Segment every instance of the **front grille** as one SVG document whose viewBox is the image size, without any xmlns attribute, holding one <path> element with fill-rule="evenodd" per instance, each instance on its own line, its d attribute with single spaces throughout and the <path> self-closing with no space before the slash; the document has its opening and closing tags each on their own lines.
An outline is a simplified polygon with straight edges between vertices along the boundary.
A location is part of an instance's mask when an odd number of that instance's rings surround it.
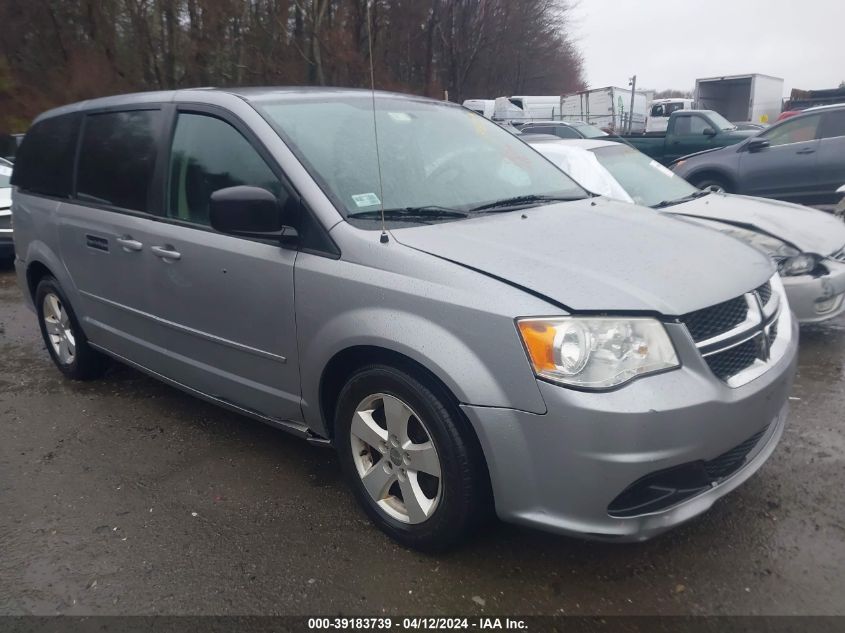
<svg viewBox="0 0 845 633">
<path fill-rule="evenodd" d="M 731 377 L 754 364 L 760 353 L 759 337 L 755 337 L 739 345 L 711 355 L 706 357 L 706 361 L 712 372 L 721 380 L 726 381 Z"/>
<path fill-rule="evenodd" d="M 771 283 L 767 281 L 766 283 L 759 287 L 755 290 L 763 306 L 767 305 L 771 297 L 772 293 Z"/>
<path fill-rule="evenodd" d="M 748 306 L 744 295 L 734 299 L 706 308 L 689 313 L 681 317 L 681 321 L 685 324 L 693 338 L 697 342 L 702 341 L 727 331 L 742 323 L 747 318 Z"/>
<path fill-rule="evenodd" d="M 11 215 L 6 216 L 0 216 L 0 230 L 5 229 L 11 229 Z"/>
<path fill-rule="evenodd" d="M 772 323 L 769 329 L 767 337 L 768 337 L 768 342 L 770 347 L 774 342 L 777 338 L 778 330 L 778 325 L 777 321 Z"/>
<path fill-rule="evenodd" d="M 610 503 L 607 509 L 609 515 L 618 518 L 632 517 L 664 510 L 711 488 L 714 483 L 719 483 L 734 474 L 745 464 L 749 454 L 758 444 L 766 432 L 768 426 L 735 447 L 711 460 L 691 462 L 651 473 L 631 484 Z"/>
</svg>

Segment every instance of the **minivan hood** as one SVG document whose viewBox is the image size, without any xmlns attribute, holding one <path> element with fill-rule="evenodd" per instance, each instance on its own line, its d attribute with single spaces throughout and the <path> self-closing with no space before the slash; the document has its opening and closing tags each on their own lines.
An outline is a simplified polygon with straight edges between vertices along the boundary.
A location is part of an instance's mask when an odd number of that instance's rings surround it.
<svg viewBox="0 0 845 633">
<path fill-rule="evenodd" d="M 522 287 L 574 311 L 656 312 L 674 317 L 733 298 L 764 283 L 775 271 L 770 259 L 739 241 L 688 221 L 627 203 L 595 198 L 419 227 L 397 229 L 392 232 L 398 242 Z"/>
<path fill-rule="evenodd" d="M 802 251 L 824 255 L 829 255 L 845 246 L 845 224 L 839 219 L 822 211 L 791 203 L 731 194 L 712 194 L 665 209 L 671 213 L 734 224 L 749 226 L 792 244 Z"/>
</svg>

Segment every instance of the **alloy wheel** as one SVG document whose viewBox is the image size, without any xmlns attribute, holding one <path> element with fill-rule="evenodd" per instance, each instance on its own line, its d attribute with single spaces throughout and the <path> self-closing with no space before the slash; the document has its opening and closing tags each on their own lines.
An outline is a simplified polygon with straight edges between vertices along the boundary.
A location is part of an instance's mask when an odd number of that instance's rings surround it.
<svg viewBox="0 0 845 633">
<path fill-rule="evenodd" d="M 350 438 L 353 461 L 366 491 L 382 510 L 393 519 L 410 524 L 423 523 L 435 512 L 442 495 L 441 464 L 430 433 L 421 419 L 407 404 L 395 396 L 379 393 L 368 396 L 356 407 L 350 429 Z"/>
<path fill-rule="evenodd" d="M 44 297 L 42 307 L 44 321 L 50 343 L 56 356 L 61 364 L 66 365 L 73 363 L 76 352 L 76 344 L 68 314 L 62 303 L 61 299 L 54 293 L 47 293 Z"/>
</svg>

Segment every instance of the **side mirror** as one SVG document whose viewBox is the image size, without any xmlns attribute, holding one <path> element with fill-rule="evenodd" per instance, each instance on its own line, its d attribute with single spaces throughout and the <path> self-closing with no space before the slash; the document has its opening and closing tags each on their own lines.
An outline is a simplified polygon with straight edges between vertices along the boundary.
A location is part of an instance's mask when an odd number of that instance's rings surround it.
<svg viewBox="0 0 845 633">
<path fill-rule="evenodd" d="M 703 135 L 710 137 L 715 136 L 717 132 L 712 128 L 708 127 L 703 130 Z"/>
<path fill-rule="evenodd" d="M 239 236 L 266 239 L 280 239 L 285 225 L 283 211 L 276 196 L 262 188 L 247 186 L 236 186 L 218 190 L 211 194 L 209 212 L 211 226 L 220 232 Z"/>
<path fill-rule="evenodd" d="M 770 146 L 770 143 L 768 139 L 760 138 L 753 138 L 746 144 L 745 149 L 749 152 L 753 153 L 758 152 Z"/>
</svg>

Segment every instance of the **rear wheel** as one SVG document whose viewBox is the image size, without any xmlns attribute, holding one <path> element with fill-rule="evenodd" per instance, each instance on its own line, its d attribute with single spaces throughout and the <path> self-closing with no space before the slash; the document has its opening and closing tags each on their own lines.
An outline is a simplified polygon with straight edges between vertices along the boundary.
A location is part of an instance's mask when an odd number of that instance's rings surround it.
<svg viewBox="0 0 845 633">
<path fill-rule="evenodd" d="M 489 503 L 489 486 L 482 456 L 471 430 L 457 408 L 438 385 L 394 367 L 374 365 L 361 369 L 352 376 L 341 391 L 336 412 L 336 441 L 342 465 L 358 500 L 376 525 L 394 539 L 407 546 L 430 551 L 443 550 L 465 538 L 488 513 Z"/>
<path fill-rule="evenodd" d="M 64 375 L 74 380 L 87 380 L 98 377 L 102 374 L 106 366 L 105 358 L 89 346 L 87 341 L 69 304 L 55 279 L 48 275 L 39 282 L 35 295 L 35 303 L 39 324 L 46 347 L 55 364 Z"/>
</svg>

